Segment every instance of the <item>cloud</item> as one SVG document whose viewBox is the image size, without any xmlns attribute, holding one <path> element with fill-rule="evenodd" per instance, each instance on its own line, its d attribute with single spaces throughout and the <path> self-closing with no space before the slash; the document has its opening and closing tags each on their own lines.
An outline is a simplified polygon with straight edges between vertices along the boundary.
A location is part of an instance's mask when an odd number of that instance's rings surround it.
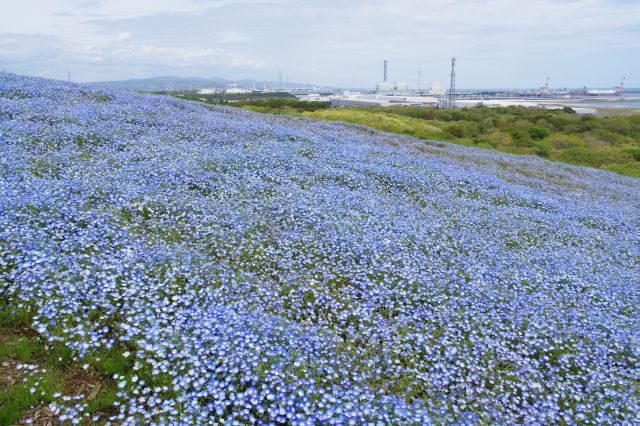
<svg viewBox="0 0 640 426">
<path fill-rule="evenodd" d="M 5 64 L 34 63 L 41 63 L 60 59 L 64 50 L 64 41 L 58 37 L 44 34 L 28 34 L 0 33 L 0 62 Z"/>
<path fill-rule="evenodd" d="M 117 37 L 117 41 L 122 42 L 123 42 L 131 38 L 131 33 L 126 31 L 119 33 Z"/>
<path fill-rule="evenodd" d="M 640 58 L 629 53 L 640 48 L 640 2 L 616 0 L 538 0 L 354 0 L 350 1 L 252 0 L 116 0 L 92 2 L 91 7 L 62 15 L 59 5 L 53 13 L 49 2 L 44 14 L 34 13 L 24 26 L 11 26 L 6 16 L 23 14 L 22 2 L 33 4 L 36 0 L 25 0 L 10 7 L 4 18 L 12 33 L 47 33 L 61 41 L 62 56 L 75 63 L 110 64 L 126 75 L 126 65 L 157 74 L 172 72 L 230 72 L 226 77 L 276 78 L 279 69 L 292 79 L 344 86 L 372 86 L 379 78 L 382 59 L 389 59 L 392 79 L 415 81 L 418 66 L 422 68 L 424 80 L 446 80 L 450 56 L 459 56 L 461 86 L 519 86 L 536 85 L 549 74 L 558 85 L 598 85 L 639 68 Z M 30 51 L 34 57 L 41 49 L 25 41 L 19 48 L 27 56 Z M 59 1 L 69 7 L 74 1 Z M 118 76 L 105 75 L 109 80 Z"/>
<path fill-rule="evenodd" d="M 95 46 L 90 46 L 74 52 L 75 57 L 94 62 L 110 64 L 155 65 L 177 67 L 211 65 L 222 65 L 236 67 L 263 68 L 265 64 L 259 60 L 242 56 L 222 48 L 211 47 L 207 48 L 165 46 L 142 43 L 138 43 L 133 40 L 130 32 L 120 32 L 113 41 L 106 44 Z"/>
<path fill-rule="evenodd" d="M 102 80 L 112 72 L 117 72 L 117 78 L 141 77 L 160 74 L 170 74 L 209 75 L 207 70 L 216 69 L 223 73 L 232 74 L 238 69 L 262 69 L 266 64 L 260 60 L 240 55 L 222 48 L 189 48 L 157 45 L 135 42 L 129 32 L 120 32 L 105 43 L 94 45 L 68 42 L 58 37 L 44 34 L 24 35 L 20 34 L 0 33 L 0 69 L 21 73 L 37 75 L 45 77 L 66 78 L 66 71 L 72 69 L 74 76 L 82 81 Z"/>
</svg>

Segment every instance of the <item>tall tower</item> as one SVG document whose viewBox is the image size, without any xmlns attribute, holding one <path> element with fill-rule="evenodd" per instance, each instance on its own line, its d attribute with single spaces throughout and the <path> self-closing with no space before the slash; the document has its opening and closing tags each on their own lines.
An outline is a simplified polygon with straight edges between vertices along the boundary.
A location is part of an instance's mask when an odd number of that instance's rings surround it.
<svg viewBox="0 0 640 426">
<path fill-rule="evenodd" d="M 282 73 L 280 70 L 278 73 L 278 91 L 282 91 Z"/>
<path fill-rule="evenodd" d="M 455 84 L 455 68 L 456 58 L 452 56 L 451 69 L 451 78 L 450 82 L 449 99 L 449 108 L 453 109 L 455 106 L 456 89 Z"/>
<path fill-rule="evenodd" d="M 418 74 L 417 83 L 416 93 L 420 92 L 421 86 L 421 69 L 419 66 L 418 70 Z"/>
<path fill-rule="evenodd" d="M 384 69 L 383 78 L 383 82 L 387 82 L 387 61 L 385 58 L 384 63 Z"/>
</svg>

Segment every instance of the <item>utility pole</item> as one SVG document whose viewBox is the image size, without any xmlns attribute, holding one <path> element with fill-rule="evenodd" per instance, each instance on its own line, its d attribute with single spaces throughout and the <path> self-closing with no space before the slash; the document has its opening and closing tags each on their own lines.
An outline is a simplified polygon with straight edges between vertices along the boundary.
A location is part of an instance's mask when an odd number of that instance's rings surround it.
<svg viewBox="0 0 640 426">
<path fill-rule="evenodd" d="M 417 85 L 417 89 L 416 90 L 418 94 L 420 92 L 421 84 L 421 69 L 422 68 L 418 67 L 418 74 Z"/>
<path fill-rule="evenodd" d="M 280 70 L 278 73 L 278 85 L 279 85 L 278 89 L 281 93 L 282 89 L 282 73 Z"/>
<path fill-rule="evenodd" d="M 455 106 L 456 89 L 455 84 L 456 86 L 455 78 L 455 68 L 456 58 L 452 56 L 451 67 L 451 78 L 450 82 L 449 99 L 449 108 L 454 110 Z"/>
</svg>

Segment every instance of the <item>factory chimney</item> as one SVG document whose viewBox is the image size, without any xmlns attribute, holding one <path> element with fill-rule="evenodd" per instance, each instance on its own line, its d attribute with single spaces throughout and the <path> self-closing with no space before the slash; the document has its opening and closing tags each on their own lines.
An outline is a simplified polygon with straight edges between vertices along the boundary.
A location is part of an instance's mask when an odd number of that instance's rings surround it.
<svg viewBox="0 0 640 426">
<path fill-rule="evenodd" d="M 387 61 L 385 58 L 384 63 L 384 67 L 383 82 L 387 82 Z"/>
<path fill-rule="evenodd" d="M 454 109 L 455 107 L 456 90 L 456 86 L 455 67 L 456 59 L 454 56 L 451 61 L 451 76 L 449 94 L 449 108 Z"/>
</svg>

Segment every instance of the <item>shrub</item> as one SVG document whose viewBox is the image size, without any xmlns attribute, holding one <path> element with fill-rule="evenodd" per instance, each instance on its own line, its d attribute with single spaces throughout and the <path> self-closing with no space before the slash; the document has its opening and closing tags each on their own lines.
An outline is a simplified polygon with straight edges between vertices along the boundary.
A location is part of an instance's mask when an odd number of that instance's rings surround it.
<svg viewBox="0 0 640 426">
<path fill-rule="evenodd" d="M 583 139 L 579 137 L 574 135 L 560 134 L 549 136 L 548 141 L 555 149 L 565 149 L 572 148 L 581 147 L 586 145 Z"/>
<path fill-rule="evenodd" d="M 615 133 L 623 134 L 625 135 L 630 133 L 632 127 L 629 122 L 625 117 L 617 116 L 611 117 L 605 117 L 602 123 L 605 129 L 609 130 Z"/>
<path fill-rule="evenodd" d="M 529 129 L 529 133 L 532 139 L 537 140 L 541 140 L 549 136 L 551 133 L 549 129 L 540 125 L 534 125 Z"/>
<path fill-rule="evenodd" d="M 446 130 L 449 133 L 455 137 L 459 138 L 463 138 L 465 135 L 465 131 L 464 127 L 460 124 L 459 123 L 455 123 L 453 124 L 448 126 Z"/>
<path fill-rule="evenodd" d="M 510 147 L 514 146 L 514 141 L 510 134 L 500 131 L 495 131 L 489 135 L 490 142 L 493 146 L 500 147 Z"/>
<path fill-rule="evenodd" d="M 534 148 L 536 155 L 539 155 L 543 157 L 548 157 L 553 150 L 553 146 L 549 141 L 543 140 L 536 140 L 534 143 Z"/>
</svg>

